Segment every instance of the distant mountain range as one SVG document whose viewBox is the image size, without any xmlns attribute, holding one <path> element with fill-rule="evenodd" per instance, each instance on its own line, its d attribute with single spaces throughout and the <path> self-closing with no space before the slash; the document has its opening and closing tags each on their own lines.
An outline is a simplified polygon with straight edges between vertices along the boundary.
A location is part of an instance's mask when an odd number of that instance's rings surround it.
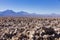
<svg viewBox="0 0 60 40">
<path fill-rule="evenodd" d="M 49 15 L 47 14 L 42 14 L 30 13 L 22 11 L 18 12 L 14 12 L 13 10 L 6 10 L 2 12 L 0 12 L 0 16 L 29 16 L 40 17 L 60 17 L 60 15 L 58 14 L 53 13 Z"/>
</svg>

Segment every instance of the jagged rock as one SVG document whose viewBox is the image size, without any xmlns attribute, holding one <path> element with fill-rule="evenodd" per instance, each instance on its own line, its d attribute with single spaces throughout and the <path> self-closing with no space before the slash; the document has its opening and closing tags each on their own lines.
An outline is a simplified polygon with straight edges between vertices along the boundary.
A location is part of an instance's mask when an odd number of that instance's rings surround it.
<svg viewBox="0 0 60 40">
<path fill-rule="evenodd" d="M 60 18 L 35 18 L 21 17 L 14 17 L 16 18 L 12 17 L 5 17 L 7 18 L 3 17 L 1 18 L 0 19 L 0 38 L 1 36 L 0 40 L 60 40 L 60 26 L 59 28 L 60 22 Z M 55 23 L 55 21 L 56 21 L 56 22 Z"/>
</svg>

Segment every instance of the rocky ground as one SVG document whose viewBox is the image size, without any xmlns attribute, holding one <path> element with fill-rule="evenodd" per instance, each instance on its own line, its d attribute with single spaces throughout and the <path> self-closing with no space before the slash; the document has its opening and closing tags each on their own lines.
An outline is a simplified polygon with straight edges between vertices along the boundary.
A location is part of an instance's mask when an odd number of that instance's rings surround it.
<svg viewBox="0 0 60 40">
<path fill-rule="evenodd" d="M 26 17 L 0 17 L 0 40 L 60 40 L 60 18 L 36 18 L 28 17 L 30 18 Z"/>
</svg>

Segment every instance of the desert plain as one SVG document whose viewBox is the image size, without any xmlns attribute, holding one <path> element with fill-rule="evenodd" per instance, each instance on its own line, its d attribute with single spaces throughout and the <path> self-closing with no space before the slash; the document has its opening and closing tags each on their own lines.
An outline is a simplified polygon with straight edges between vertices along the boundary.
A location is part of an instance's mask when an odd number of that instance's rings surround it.
<svg viewBox="0 0 60 40">
<path fill-rule="evenodd" d="M 40 17 L 36 18 L 35 16 L 35 18 L 31 17 L 0 17 L 0 40 L 60 40 L 60 18 L 54 17 L 50 17 L 44 18 L 46 17 Z"/>
</svg>

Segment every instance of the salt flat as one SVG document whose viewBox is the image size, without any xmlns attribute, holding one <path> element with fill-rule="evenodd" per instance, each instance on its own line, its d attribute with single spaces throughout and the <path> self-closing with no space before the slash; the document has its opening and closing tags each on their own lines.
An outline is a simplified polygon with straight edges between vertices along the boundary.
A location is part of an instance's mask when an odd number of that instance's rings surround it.
<svg viewBox="0 0 60 40">
<path fill-rule="evenodd" d="M 60 40 L 60 18 L 55 17 L 57 18 L 51 17 L 44 17 L 46 18 L 42 17 L 35 17 L 37 18 L 29 17 L 0 17 L 0 40 Z"/>
</svg>

